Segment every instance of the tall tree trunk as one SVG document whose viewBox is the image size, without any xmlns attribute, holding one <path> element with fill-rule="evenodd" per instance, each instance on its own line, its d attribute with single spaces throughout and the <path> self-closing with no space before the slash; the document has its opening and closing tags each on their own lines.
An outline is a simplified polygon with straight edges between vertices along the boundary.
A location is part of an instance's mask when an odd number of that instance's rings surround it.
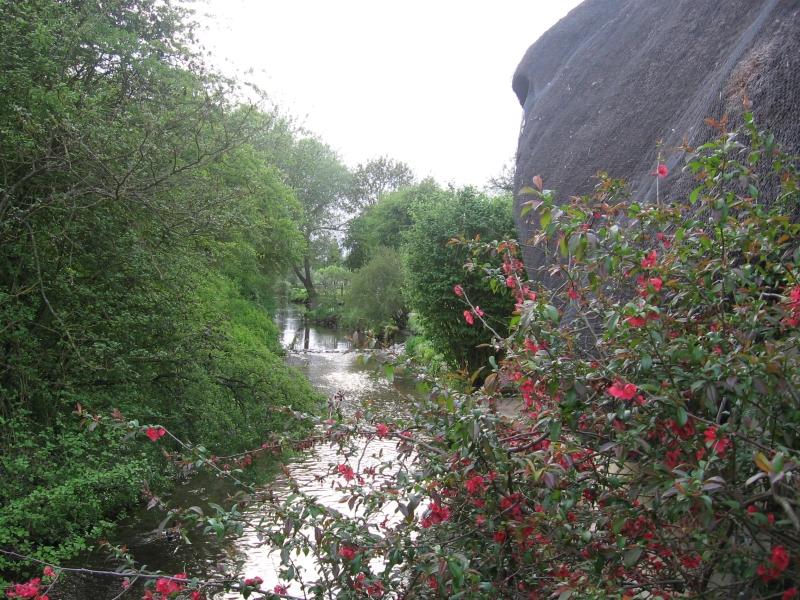
<svg viewBox="0 0 800 600">
<path fill-rule="evenodd" d="M 318 295 L 313 283 L 311 272 L 310 257 L 306 256 L 304 258 L 302 267 L 295 265 L 292 267 L 294 272 L 304 286 L 307 292 L 307 299 L 306 303 L 309 308 L 311 308 Z"/>
</svg>

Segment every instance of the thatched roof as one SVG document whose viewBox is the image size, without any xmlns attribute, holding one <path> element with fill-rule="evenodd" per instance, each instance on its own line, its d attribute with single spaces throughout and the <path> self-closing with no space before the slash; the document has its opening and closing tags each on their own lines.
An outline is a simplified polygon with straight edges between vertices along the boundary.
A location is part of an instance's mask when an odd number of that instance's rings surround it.
<svg viewBox="0 0 800 600">
<path fill-rule="evenodd" d="M 786 151 L 800 155 L 800 0 L 585 0 L 527 50 L 513 78 L 513 88 L 525 112 L 517 156 L 516 190 L 531 183 L 532 176 L 541 174 L 546 188 L 557 190 L 560 200 L 592 191 L 598 169 L 630 181 L 639 201 L 651 201 L 655 196 L 656 139 L 663 139 L 666 147 L 680 146 L 685 135 L 689 145 L 700 145 L 717 133 L 703 121 L 706 117 L 718 120 L 727 114 L 733 126 L 741 122 L 743 94 L 749 95 L 758 126 L 771 128 Z M 683 154 L 674 150 L 665 154 L 670 175 L 660 182 L 660 194 L 687 194 L 693 183 L 682 172 Z M 542 264 L 543 257 L 533 249 L 527 249 L 525 259 L 529 267 Z M 522 241 L 531 237 L 532 224 L 518 221 Z"/>
</svg>

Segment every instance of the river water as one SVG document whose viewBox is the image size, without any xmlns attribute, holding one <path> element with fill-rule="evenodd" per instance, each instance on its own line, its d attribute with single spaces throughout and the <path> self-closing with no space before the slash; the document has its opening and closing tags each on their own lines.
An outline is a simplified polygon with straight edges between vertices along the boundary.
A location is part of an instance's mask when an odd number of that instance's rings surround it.
<svg viewBox="0 0 800 600">
<path fill-rule="evenodd" d="M 316 390 L 328 396 L 340 393 L 345 396 L 340 409 L 346 414 L 355 412 L 363 401 L 371 401 L 373 410 L 379 414 L 391 414 L 394 419 L 410 416 L 412 409 L 412 383 L 395 380 L 393 384 L 385 377 L 375 373 L 374 367 L 360 365 L 349 341 L 336 331 L 304 326 L 299 309 L 286 308 L 278 311 L 275 319 L 282 332 L 282 343 L 287 349 L 287 363 L 301 370 Z M 159 535 L 157 529 L 162 513 L 140 509 L 120 525 L 110 542 L 114 545 L 125 545 L 141 568 L 158 569 L 166 573 L 187 573 L 189 577 L 210 578 L 219 564 L 230 565 L 231 554 L 240 556 L 243 562 L 241 569 L 244 576 L 264 578 L 264 589 L 270 589 L 278 583 L 277 568 L 280 558 L 260 543 L 253 532 L 245 530 L 243 537 L 232 537 L 220 542 L 214 537 L 189 536 L 193 544 L 187 544 L 178 536 Z M 318 476 L 328 474 L 332 466 L 342 462 L 335 446 L 318 445 L 302 456 L 290 460 L 286 465 L 302 489 L 341 511 L 341 494 L 331 484 L 331 479 L 320 480 Z M 223 504 L 227 495 L 236 491 L 229 482 L 206 475 L 198 475 L 177 488 L 169 500 L 170 506 L 204 506 L 208 501 Z M 79 600 L 94 598 L 115 598 L 122 590 L 119 579 L 82 575 L 69 578 L 52 589 L 50 599 Z M 256 472 L 263 471 L 263 484 L 272 483 L 276 493 L 281 494 L 285 477 L 281 471 L 269 467 L 265 464 L 254 464 Z M 117 563 L 105 562 L 102 554 L 94 551 L 71 565 L 100 570 L 113 570 Z M 363 467 L 369 466 L 372 454 L 382 451 L 384 459 L 394 453 L 394 443 L 372 439 Z M 241 595 L 220 593 L 210 598 L 217 600 L 238 600 Z M 140 590 L 133 590 L 122 597 L 141 598 Z M 306 564 L 304 568 L 313 569 L 313 564 Z M 300 591 L 289 587 L 290 593 Z M 394 511 L 387 507 L 387 515 Z"/>
</svg>

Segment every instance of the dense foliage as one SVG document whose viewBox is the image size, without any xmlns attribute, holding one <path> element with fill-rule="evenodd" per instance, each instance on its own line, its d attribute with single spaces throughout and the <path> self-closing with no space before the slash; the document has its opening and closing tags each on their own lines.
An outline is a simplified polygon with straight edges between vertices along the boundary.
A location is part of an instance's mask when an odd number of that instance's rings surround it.
<svg viewBox="0 0 800 600">
<path fill-rule="evenodd" d="M 486 366 L 487 359 L 496 352 L 484 345 L 492 339 L 488 331 L 470 324 L 471 317 L 464 315 L 465 303 L 453 294 L 454 286 L 460 285 L 479 308 L 489 315 L 493 327 L 501 336 L 508 332 L 504 317 L 513 309 L 514 301 L 510 294 L 495 293 L 499 289 L 486 283 L 485 271 L 500 267 L 500 257 L 488 257 L 485 263 L 465 276 L 463 269 L 473 254 L 463 246 L 448 244 L 458 237 L 472 238 L 478 236 L 488 240 L 498 240 L 513 234 L 512 203 L 509 196 L 491 198 L 471 188 L 442 190 L 434 185 L 421 187 L 410 207 L 412 225 L 404 235 L 406 282 L 406 296 L 410 307 L 417 315 L 424 329 L 424 334 L 455 368 L 466 368 L 471 372 Z"/>
<path fill-rule="evenodd" d="M 562 288 L 533 294 L 526 288 L 514 241 L 464 243 L 479 255 L 487 249 L 502 256 L 502 266 L 489 275 L 510 290 L 516 302 L 508 336 L 494 340 L 505 352 L 479 389 L 451 388 L 452 378 L 422 378 L 415 416 L 408 422 L 374 414 L 369 404 L 322 422 L 323 437 L 340 446 L 341 458 L 328 475 L 353 513 L 349 516 L 296 487 L 286 496 L 262 490 L 211 517 L 198 510 L 170 512 L 198 528 L 256 528 L 280 557 L 282 580 L 274 590 L 285 597 L 546 598 L 796 598 L 800 576 L 798 456 L 800 429 L 800 280 L 800 227 L 782 215 L 798 201 L 798 164 L 781 154 L 747 117 L 748 129 L 736 135 L 723 130 L 718 141 L 687 151 L 687 168 L 697 175 L 698 185 L 685 204 L 640 206 L 622 184 L 603 175 L 596 193 L 557 207 L 539 179 L 523 192 L 535 198 L 527 205 L 539 214 L 543 228 L 533 243 L 554 245 L 550 269 L 564 279 Z M 779 197 L 755 199 L 761 182 L 754 167 L 763 163 L 781 183 Z M 213 583 L 250 594 L 264 583 L 254 578 Z M 463 286 L 453 294 L 464 299 L 476 323 L 489 324 Z M 318 570 L 306 570 L 293 559 L 300 553 L 314 556 Z M 196 448 L 185 446 L 187 455 L 220 469 Z M 241 505 L 258 500 L 258 513 L 241 513 Z M 396 451 L 387 453 L 385 440 L 397 441 Z M 99 420 L 125 427 L 124 422 L 108 417 Z M 134 562 L 122 575 L 136 574 Z"/>
<path fill-rule="evenodd" d="M 0 350 L 0 547 L 52 557 L 71 553 L 97 534 L 122 508 L 137 500 L 143 480 L 161 479 L 157 452 L 142 451 L 112 434 L 78 428 L 73 413 L 79 404 L 101 412 L 119 408 L 132 417 L 168 424 L 177 436 L 199 438 L 220 451 L 250 447 L 289 422 L 273 408 L 291 404 L 311 410 L 315 396 L 305 380 L 282 364 L 274 326 L 263 308 L 269 305 L 269 279 L 302 254 L 303 240 L 295 224 L 301 208 L 255 143 L 272 133 L 277 122 L 268 111 L 241 98 L 237 85 L 210 72 L 195 51 L 191 26 L 182 7 L 152 0 L 76 1 L 35 0 L 23 3 L 1 0 L 0 5 Z"/>
<path fill-rule="evenodd" d="M 413 171 L 408 165 L 385 156 L 379 156 L 365 163 L 359 163 L 353 171 L 352 189 L 349 194 L 350 204 L 357 208 L 367 207 L 375 204 L 380 201 L 383 196 L 414 184 L 415 178 Z"/>
<path fill-rule="evenodd" d="M 384 195 L 376 203 L 365 206 L 358 215 L 349 221 L 343 244 L 348 251 L 344 262 L 347 267 L 355 271 L 371 260 L 374 249 L 383 247 L 400 250 L 404 244 L 404 233 L 412 226 L 411 207 L 417 197 L 431 195 L 438 187 L 434 181 L 428 179 L 415 186 L 411 186 Z"/>
</svg>

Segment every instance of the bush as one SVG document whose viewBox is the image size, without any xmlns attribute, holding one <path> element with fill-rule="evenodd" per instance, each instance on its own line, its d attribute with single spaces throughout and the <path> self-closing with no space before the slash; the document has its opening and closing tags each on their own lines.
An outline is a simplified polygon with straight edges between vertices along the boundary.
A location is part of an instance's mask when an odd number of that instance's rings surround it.
<svg viewBox="0 0 800 600">
<path fill-rule="evenodd" d="M 354 274 L 345 301 L 345 311 L 348 324 L 356 323 L 359 329 L 369 329 L 393 322 L 397 328 L 404 328 L 407 320 L 407 311 L 403 295 L 402 253 L 394 249 L 380 247 L 374 249 L 371 260 Z"/>
<path fill-rule="evenodd" d="M 305 321 L 326 327 L 332 328 L 336 327 L 342 315 L 342 306 L 339 301 L 334 297 L 325 296 L 320 298 L 316 307 L 312 310 L 307 311 L 304 315 Z"/>
<path fill-rule="evenodd" d="M 756 131 L 748 114 L 750 145 L 746 148 L 730 133 L 690 154 L 687 166 L 700 182 L 685 205 L 638 206 L 619 182 L 603 177 L 596 194 L 556 208 L 552 193 L 528 189 L 539 198 L 529 206 L 543 217 L 544 229 L 534 242 L 558 248 L 548 269 L 563 277 L 564 286 L 526 299 L 519 272 L 494 271 L 495 284 L 511 285 L 517 304 L 508 337 L 494 340 L 507 351 L 479 389 L 453 389 L 446 380 L 425 378 L 413 422 L 378 422 L 368 407 L 353 420 L 333 423 L 331 435 L 391 436 L 398 441 L 400 457 L 362 470 L 346 457 L 366 454 L 349 449 L 332 469 L 345 498 L 364 512 L 354 519 L 332 516 L 312 497 L 298 495 L 280 506 L 281 516 L 321 528 L 318 540 L 272 534 L 270 540 L 285 552 L 304 546 L 317 555 L 329 578 L 307 584 L 313 593 L 337 582 L 340 598 L 362 598 L 364 590 L 414 598 L 710 598 L 795 597 L 800 576 L 800 535 L 798 474 L 800 437 L 800 228 L 783 216 L 784 207 L 799 200 L 796 165 L 770 146 L 768 137 Z M 767 161 L 783 186 L 769 211 L 753 201 L 753 162 Z M 376 527 L 390 501 L 397 504 L 396 520 Z M 517 245 L 508 240 L 493 250 L 514 257 Z M 466 293 L 463 298 L 474 312 L 474 300 Z"/>
<path fill-rule="evenodd" d="M 297 304 L 305 304 L 308 300 L 308 291 L 304 288 L 293 288 L 289 295 L 289 302 Z"/>
<path fill-rule="evenodd" d="M 602 176 L 596 194 L 555 207 L 552 193 L 528 188 L 544 227 L 534 242 L 557 249 L 547 270 L 562 277 L 564 285 L 531 298 L 522 280 L 515 241 L 493 244 L 492 252 L 505 255 L 507 268 L 489 269 L 495 285 L 508 285 L 516 304 L 508 335 L 493 342 L 506 351 L 479 388 L 449 386 L 453 378 L 422 377 L 412 420 L 378 419 L 371 406 L 321 422 L 325 436 L 342 446 L 338 464 L 331 464 L 330 477 L 354 515 L 348 517 L 305 492 L 287 470 L 291 495 L 259 495 L 263 520 L 255 527 L 281 558 L 281 578 L 289 582 L 304 577 L 292 562 L 294 554 L 310 554 L 318 567 L 302 585 L 308 597 L 519 598 L 646 600 L 652 598 L 796 598 L 800 579 L 800 480 L 800 280 L 800 226 L 788 221 L 786 208 L 800 201 L 797 163 L 781 154 L 747 117 L 749 146 L 724 130 L 719 140 L 689 152 L 687 167 L 699 181 L 686 204 L 639 206 L 619 182 Z M 764 161 L 781 184 L 780 196 L 754 202 L 760 183 L 753 168 Z M 230 512 L 217 508 L 213 522 L 234 530 L 246 520 L 235 503 Z M 386 457 L 363 446 L 382 439 L 397 441 L 397 452 Z M 469 293 L 459 290 L 474 321 L 486 324 Z M 180 518 L 201 526 L 205 517 L 189 511 Z M 465 245 L 476 253 L 487 249 L 481 241 Z M 399 366 L 381 365 L 390 378 Z"/>
<path fill-rule="evenodd" d="M 484 366 L 488 357 L 496 352 L 485 345 L 492 337 L 486 330 L 470 325 L 464 315 L 466 304 L 453 294 L 454 285 L 459 284 L 468 291 L 475 304 L 491 315 L 505 315 L 513 309 L 514 302 L 509 294 L 496 294 L 484 278 L 483 269 L 479 268 L 465 276 L 463 268 L 470 256 L 466 248 L 448 243 L 459 236 L 473 237 L 479 235 L 488 240 L 500 239 L 514 230 L 510 198 L 490 198 L 468 187 L 460 190 L 439 190 L 419 199 L 411 208 L 413 226 L 406 234 L 405 289 L 409 306 L 417 315 L 426 332 L 426 336 L 451 365 L 473 371 Z M 492 324 L 501 335 L 507 332 L 506 322 L 497 318 Z M 488 258 L 485 267 L 499 267 L 499 258 Z"/>
</svg>

